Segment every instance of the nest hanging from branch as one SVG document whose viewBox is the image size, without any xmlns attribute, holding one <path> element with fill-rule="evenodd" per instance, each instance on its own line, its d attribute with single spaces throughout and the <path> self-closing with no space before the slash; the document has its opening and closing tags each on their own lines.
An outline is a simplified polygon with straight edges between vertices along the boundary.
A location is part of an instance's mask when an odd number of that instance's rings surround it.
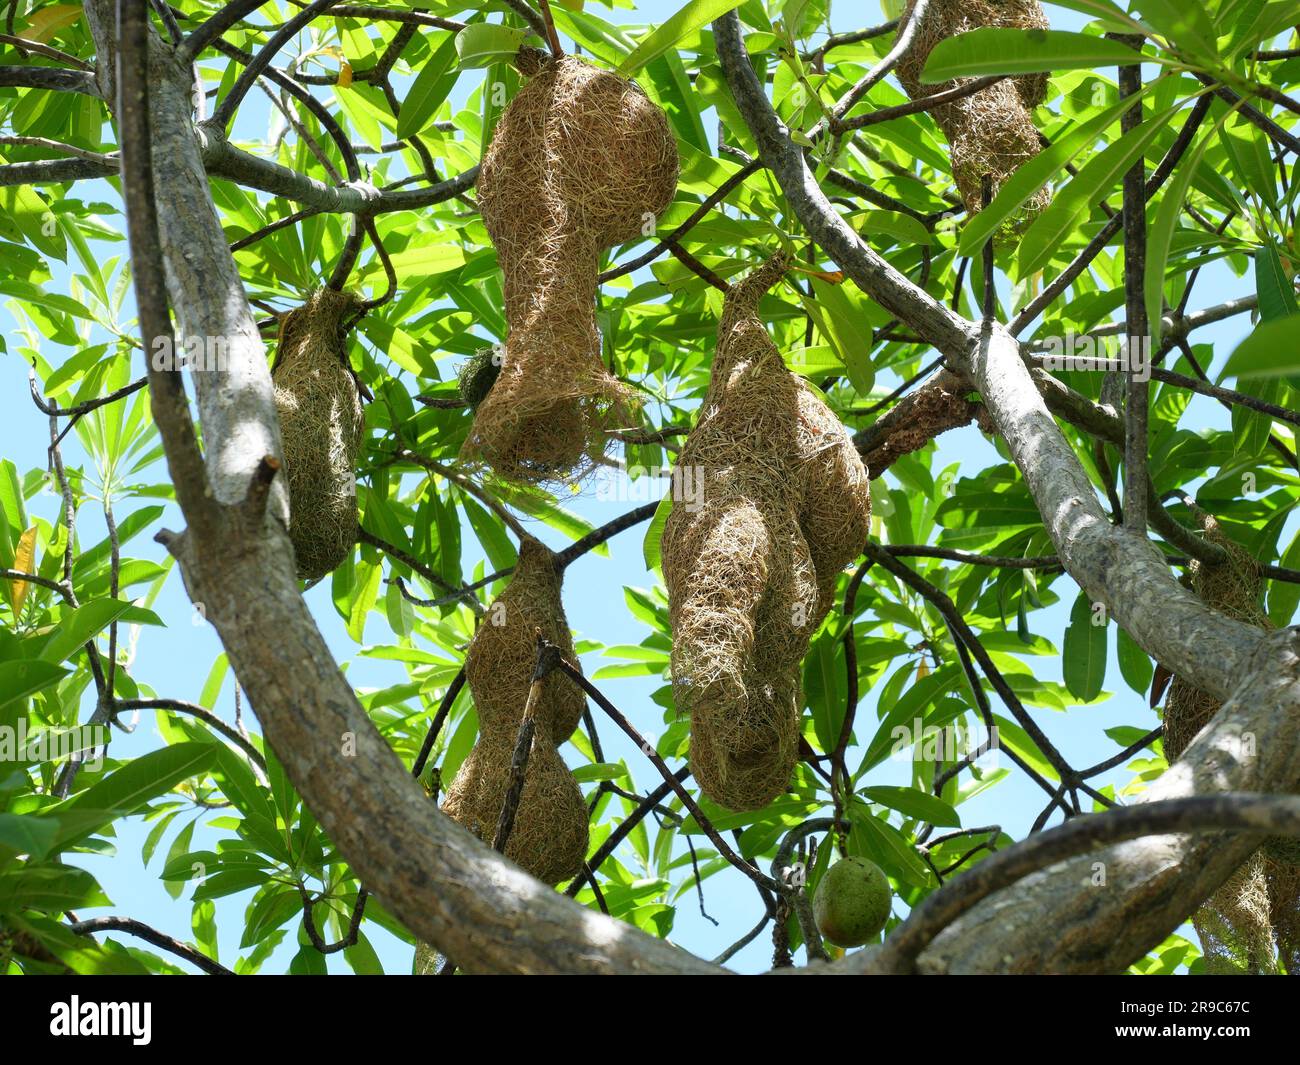
<svg viewBox="0 0 1300 1065">
<path fill-rule="evenodd" d="M 505 800 L 510 778 L 512 756 L 536 664 L 538 631 L 570 660 L 575 659 L 572 637 L 561 603 L 561 576 L 554 554 L 536 540 L 523 540 L 511 583 L 488 610 L 467 654 L 465 671 L 479 717 L 480 737 L 449 787 L 442 810 L 491 846 Z M 579 786 L 556 750 L 576 729 L 586 706 L 583 692 L 557 669 L 543 679 L 541 697 L 533 713 L 536 727 L 524 778 L 524 786 L 504 854 L 540 880 L 553 886 L 580 873 L 588 845 L 588 814 Z"/>
<path fill-rule="evenodd" d="M 966 97 L 935 107 L 929 112 L 948 138 L 954 178 L 969 212 L 974 215 L 983 208 L 983 178 L 990 176 L 994 194 L 1021 165 L 1040 152 L 1041 142 L 1032 111 L 1045 100 L 1048 75 L 1032 74 L 1003 80 Z M 966 77 L 939 84 L 922 83 L 919 77 L 934 47 L 942 40 L 983 27 L 1049 29 L 1049 22 L 1037 0 L 931 0 L 917 29 L 911 47 L 896 66 L 900 82 L 914 100 L 974 81 Z M 1050 195 L 1043 189 L 1023 207 L 1017 223 L 1022 225 L 1046 207 Z M 904 27 L 910 20 L 917 0 L 909 0 L 899 25 Z"/>
<path fill-rule="evenodd" d="M 673 199 L 679 167 L 675 140 L 664 114 L 635 84 L 570 55 L 555 59 L 524 49 L 518 63 L 529 79 L 504 111 L 483 160 L 478 185 L 479 207 L 503 270 L 508 335 L 498 378 L 479 406 L 464 451 L 465 458 L 486 461 L 500 476 L 526 482 L 550 481 L 585 472 L 606 453 L 607 429 L 632 424 L 633 394 L 604 368 L 595 316 L 596 281 L 602 250 L 652 233 L 656 218 Z"/>
<path fill-rule="evenodd" d="M 698 506 L 676 501 L 663 530 L 662 558 L 673 627 L 672 671 L 677 705 L 691 716 L 691 768 L 703 791 L 721 805 L 738 810 L 761 808 L 786 789 L 797 757 L 802 697 L 799 668 L 809 640 L 831 608 L 838 573 L 862 551 L 870 527 L 869 477 L 845 429 L 816 392 L 788 370 L 757 312 L 759 300 L 783 274 L 788 262 L 778 255 L 731 289 L 726 298 L 710 383 L 699 417 L 679 456 L 678 475 L 693 478 L 703 492 Z"/>
<path fill-rule="evenodd" d="M 344 321 L 360 307 L 355 295 L 322 287 L 311 294 L 302 306 L 281 316 L 278 350 L 272 373 L 290 501 L 290 537 L 294 548 L 298 575 L 303 580 L 319 579 L 340 565 L 352 552 L 358 536 L 355 466 L 364 428 L 364 416 L 358 387 L 347 360 Z"/>
</svg>

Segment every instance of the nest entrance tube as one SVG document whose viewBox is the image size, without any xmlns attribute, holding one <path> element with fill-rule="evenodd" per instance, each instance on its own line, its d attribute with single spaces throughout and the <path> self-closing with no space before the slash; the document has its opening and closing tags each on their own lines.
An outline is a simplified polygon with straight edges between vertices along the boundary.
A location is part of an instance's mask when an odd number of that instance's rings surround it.
<svg viewBox="0 0 1300 1065">
<path fill-rule="evenodd" d="M 505 110 L 483 159 L 478 185 L 479 207 L 503 270 L 508 333 L 498 378 L 477 408 L 463 457 L 488 463 L 502 477 L 525 482 L 555 481 L 588 472 L 607 450 L 607 429 L 631 424 L 634 396 L 603 365 L 594 309 L 600 253 L 609 247 L 652 234 L 655 220 L 673 199 L 679 169 L 676 142 L 663 112 L 633 83 L 570 55 L 554 60 L 525 49 L 519 64 L 530 77 Z"/>
<path fill-rule="evenodd" d="M 813 389 L 789 371 L 758 314 L 758 302 L 786 271 L 786 258 L 778 255 L 731 288 L 725 301 L 709 386 L 696 426 L 683 447 L 678 464 L 703 489 L 698 506 L 675 501 L 664 528 L 661 550 L 673 631 L 672 672 L 677 706 L 691 717 L 690 765 L 704 793 L 722 805 L 737 810 L 760 809 L 787 788 L 797 757 L 802 696 L 799 668 L 810 639 L 830 610 L 839 571 L 861 553 L 870 527 L 869 478 L 846 430 Z"/>
<path fill-rule="evenodd" d="M 978 213 L 983 207 L 983 178 L 990 176 L 994 195 L 1018 168 L 1041 151 L 1041 141 L 1032 117 L 1034 109 L 1045 100 L 1048 77 L 1045 73 L 1005 79 L 961 99 L 932 108 L 930 113 L 948 138 L 954 179 L 970 214 Z M 983 27 L 1047 29 L 1051 26 L 1038 0 L 930 0 L 908 51 L 896 66 L 899 80 L 910 97 L 918 99 L 974 81 L 964 77 L 940 84 L 923 83 L 919 78 L 934 46 L 945 39 Z M 1042 190 L 1021 208 L 1018 226 L 1028 222 L 1048 204 L 1048 192 Z M 913 15 L 917 0 L 909 0 L 899 25 L 906 25 Z"/>
<path fill-rule="evenodd" d="M 302 305 L 281 317 L 278 351 L 272 373 L 290 501 L 290 534 L 300 579 L 315 580 L 337 568 L 352 551 L 358 536 L 355 465 L 364 427 L 364 414 L 357 386 L 347 361 L 344 321 L 360 306 L 357 298 L 350 294 L 320 287 Z"/>
<path fill-rule="evenodd" d="M 509 786 L 513 751 L 537 663 L 537 632 L 569 659 L 575 659 L 572 637 L 561 601 L 561 576 L 554 554 L 538 541 L 527 539 L 521 543 L 518 562 L 509 586 L 489 608 L 466 656 L 465 672 L 479 717 L 480 736 L 449 788 L 442 810 L 491 846 Z M 504 854 L 540 880 L 553 886 L 580 873 L 588 847 L 588 814 L 579 786 L 556 750 L 576 729 L 586 706 L 584 693 L 566 676 L 555 669 L 542 680 L 541 696 L 534 710 L 535 729 L 524 778 L 524 786 Z"/>
</svg>

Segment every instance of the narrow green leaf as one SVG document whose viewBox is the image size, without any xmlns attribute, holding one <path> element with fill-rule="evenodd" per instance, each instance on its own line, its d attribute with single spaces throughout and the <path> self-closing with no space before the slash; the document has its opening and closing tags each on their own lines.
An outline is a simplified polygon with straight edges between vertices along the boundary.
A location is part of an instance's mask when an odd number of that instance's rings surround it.
<svg viewBox="0 0 1300 1065">
<path fill-rule="evenodd" d="M 1274 321 L 1300 313 L 1294 290 L 1294 279 L 1284 269 L 1277 246 L 1271 243 L 1258 248 L 1254 257 L 1254 266 L 1260 317 L 1263 322 Z"/>
<path fill-rule="evenodd" d="M 0 662 L 0 708 L 4 708 L 57 682 L 69 672 L 66 668 L 43 660 L 21 659 Z"/>
<path fill-rule="evenodd" d="M 863 788 L 860 792 L 865 798 L 898 811 L 909 817 L 928 822 L 938 827 L 955 827 L 960 825 L 960 819 L 957 813 L 949 804 L 934 796 L 914 788 L 881 785 Z"/>
<path fill-rule="evenodd" d="M 1130 13 L 1139 13 L 1144 21 L 1178 48 L 1189 55 L 1204 58 L 1213 58 L 1217 56 L 1216 33 L 1203 4 L 1186 0 L 1135 0 L 1130 6 Z"/>
<path fill-rule="evenodd" d="M 457 37 L 449 35 L 424 64 L 403 101 L 397 121 L 395 134 L 398 140 L 404 140 L 426 128 L 455 85 L 458 72 L 454 68 L 457 55 Z"/>
<path fill-rule="evenodd" d="M 50 808 L 50 813 L 57 817 L 61 811 L 97 810 L 106 812 L 101 825 L 136 811 L 150 800 L 172 790 L 177 784 L 207 770 L 217 757 L 218 745 L 204 742 L 187 742 L 173 745 L 141 755 L 64 802 Z M 62 847 L 92 834 L 94 829 L 82 825 L 73 830 L 72 839 L 66 839 L 61 831 L 59 842 Z"/>
<path fill-rule="evenodd" d="M 1153 350 L 1159 348 L 1163 323 L 1165 274 L 1174 233 L 1185 206 L 1187 193 L 1193 178 L 1208 147 L 1218 139 L 1221 124 L 1204 136 L 1177 168 L 1166 188 L 1148 232 L 1145 265 L 1144 292 L 1149 333 Z"/>
<path fill-rule="evenodd" d="M 648 526 L 643 545 L 643 556 L 647 570 L 653 572 L 661 567 L 661 543 L 664 527 L 672 507 L 672 492 L 666 492 Z"/>
<path fill-rule="evenodd" d="M 1052 72 L 1074 69 L 1093 69 L 1100 66 L 1137 65 L 1145 60 L 1140 53 L 1119 41 L 1067 31 L 985 27 L 941 40 L 931 52 L 921 76 L 923 83 L 940 83 L 956 78 Z"/>
<path fill-rule="evenodd" d="M 162 621 L 154 613 L 121 600 L 105 598 L 84 603 L 62 621 L 40 656 L 46 662 L 60 662 L 74 654 L 94 636 L 113 622 L 121 620 L 142 624 L 162 625 Z"/>
<path fill-rule="evenodd" d="M 739 6 L 743 0 L 690 0 L 684 6 L 641 39 L 619 67 L 619 73 L 626 77 L 632 76 L 649 61 L 671 48 L 688 35 Z"/>
<path fill-rule="evenodd" d="M 1148 145 L 1168 123 L 1176 108 L 1170 108 L 1153 116 L 1125 134 L 1087 162 L 1075 177 L 1058 192 L 1052 202 L 1024 234 L 1019 250 L 1018 273 L 1022 279 L 1040 271 L 1061 248 L 1067 245 L 1069 236 L 1075 232 L 1094 204 L 1110 194 L 1122 176 L 1143 153 Z"/>
<path fill-rule="evenodd" d="M 1117 629 L 1117 656 L 1121 673 L 1125 681 L 1133 691 L 1144 696 L 1149 691 L 1154 671 L 1154 667 L 1150 658 L 1125 630 Z"/>
<path fill-rule="evenodd" d="M 1223 377 L 1236 377 L 1241 380 L 1287 376 L 1300 373 L 1300 314 L 1263 322 L 1234 350 L 1224 368 Z"/>
</svg>

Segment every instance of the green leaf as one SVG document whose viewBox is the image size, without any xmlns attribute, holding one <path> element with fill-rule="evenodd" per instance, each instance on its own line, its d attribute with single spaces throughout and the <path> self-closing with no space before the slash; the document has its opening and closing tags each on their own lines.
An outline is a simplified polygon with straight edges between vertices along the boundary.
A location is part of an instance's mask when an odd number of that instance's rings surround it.
<svg viewBox="0 0 1300 1065">
<path fill-rule="evenodd" d="M 1136 64 L 1145 61 L 1140 53 L 1118 41 L 1068 31 L 985 27 L 942 40 L 931 52 L 921 76 L 923 82 L 940 83 L 957 78 L 1004 74 L 1011 75 Z"/>
<path fill-rule="evenodd" d="M 1211 59 L 1217 56 L 1216 32 L 1202 3 L 1185 0 L 1137 0 L 1130 4 L 1130 13 L 1139 13 L 1144 21 L 1178 48 L 1192 56 Z"/>
<path fill-rule="evenodd" d="M 845 366 L 854 389 L 862 396 L 868 396 L 874 383 L 874 370 L 870 357 L 873 344 L 872 329 L 861 304 L 842 286 L 812 278 L 813 298 L 804 298 L 804 303 L 817 322 L 819 330 Z"/>
<path fill-rule="evenodd" d="M 356 567 L 356 578 L 353 587 L 353 595 L 348 614 L 347 631 L 355 642 L 362 643 L 367 616 L 378 600 L 378 592 L 382 576 L 382 567 L 381 563 L 360 561 Z"/>
<path fill-rule="evenodd" d="M 1121 674 L 1131 689 L 1141 695 L 1146 695 L 1150 688 L 1154 671 L 1152 661 L 1146 653 L 1123 628 L 1117 630 L 1117 656 Z"/>
<path fill-rule="evenodd" d="M 580 783 L 587 783 L 596 781 L 625 779 L 629 775 L 625 766 L 617 763 L 593 763 L 573 769 L 573 776 Z"/>
<path fill-rule="evenodd" d="M 1164 193 L 1148 231 L 1144 283 L 1144 292 L 1150 341 L 1153 349 L 1159 349 L 1163 324 L 1165 274 L 1174 233 L 1186 204 L 1187 192 L 1208 147 L 1219 139 L 1220 125 L 1204 137 L 1177 168 Z"/>
<path fill-rule="evenodd" d="M 1265 322 L 1278 320 L 1300 313 L 1294 291 L 1294 277 L 1285 271 L 1276 245 L 1269 243 L 1257 249 L 1254 258 L 1254 266 L 1260 317 Z"/>
<path fill-rule="evenodd" d="M 1106 671 L 1108 625 L 1093 624 L 1094 614 L 1092 601 L 1082 591 L 1075 601 L 1064 637 L 1062 670 L 1064 680 L 1069 691 L 1083 702 L 1090 702 L 1100 695 Z"/>
<path fill-rule="evenodd" d="M 855 841 L 868 856 L 897 878 L 920 888 L 933 887 L 934 878 L 917 853 L 916 849 L 889 823 L 869 814 L 861 804 L 855 802 L 850 808 Z"/>
<path fill-rule="evenodd" d="M 170 791 L 181 782 L 208 770 L 216 760 L 218 744 L 203 742 L 186 742 L 173 745 L 141 755 L 64 802 L 49 808 L 50 813 L 57 817 L 61 811 L 97 810 L 106 812 L 101 825 L 135 812 L 152 799 Z M 74 839 L 82 839 L 91 834 L 93 830 L 79 825 L 73 832 Z M 61 833 L 59 843 L 65 847 L 72 842 Z"/>
<path fill-rule="evenodd" d="M 1268 613 L 1270 621 L 1276 626 L 1281 627 L 1290 625 L 1300 601 L 1300 584 L 1289 582 L 1278 581 L 1269 583 L 1268 600 Z M 1300 532 L 1298 531 L 1278 563 L 1283 567 L 1293 569 L 1300 568 Z"/>
<path fill-rule="evenodd" d="M 643 545 L 643 556 L 647 570 L 656 571 L 661 567 L 661 543 L 664 527 L 672 507 L 672 492 L 666 492 L 648 526 Z"/>
<path fill-rule="evenodd" d="M 1300 314 L 1269 321 L 1261 322 L 1248 337 L 1239 344 L 1228 359 L 1223 371 L 1222 377 L 1236 377 L 1241 380 L 1288 376 L 1300 372 Z"/>
<path fill-rule="evenodd" d="M 625 77 L 630 77 L 651 60 L 671 48 L 688 35 L 741 5 L 742 0 L 691 0 L 641 39 L 632 52 L 621 64 L 618 72 Z"/>
<path fill-rule="evenodd" d="M 433 119 L 438 109 L 450 93 L 458 77 L 454 66 L 458 53 L 458 36 L 449 36 L 426 61 L 407 94 L 398 116 L 395 134 L 398 140 L 405 140 L 423 130 Z"/>
<path fill-rule="evenodd" d="M 1095 204 L 1110 194 L 1122 176 L 1142 154 L 1159 132 L 1166 127 L 1176 108 L 1170 108 L 1153 116 L 1125 134 L 1087 162 L 1074 178 L 1057 192 L 1052 202 L 1022 236 L 1018 258 L 1018 275 L 1023 279 L 1041 270 L 1065 246 Z"/>
<path fill-rule="evenodd" d="M 0 662 L 0 710 L 55 683 L 68 674 L 69 670 L 56 664 L 40 660 L 27 659 Z"/>
<path fill-rule="evenodd" d="M 475 23 L 465 27 L 455 36 L 455 48 L 463 68 L 487 68 L 498 61 L 509 61 L 517 54 L 527 35 L 527 31 L 520 28 L 496 24 Z"/>
<path fill-rule="evenodd" d="M 41 653 L 41 659 L 47 662 L 57 663 L 73 655 L 97 634 L 113 622 L 121 620 L 142 624 L 163 625 L 161 619 L 153 612 L 116 599 L 104 598 L 84 603 L 63 620 Z"/>
<path fill-rule="evenodd" d="M 881 785 L 863 788 L 860 793 L 867 799 L 898 811 L 909 817 L 928 822 L 939 827 L 955 827 L 960 825 L 959 815 L 950 805 L 937 797 L 914 788 Z"/>
<path fill-rule="evenodd" d="M 9 913 L 31 908 L 57 913 L 71 909 L 111 905 L 92 874 L 79 868 L 55 865 L 27 865 L 0 873 L 0 913 Z"/>
<path fill-rule="evenodd" d="M 32 189 L 23 184 L 0 188 L 0 215 L 16 225 L 26 239 L 43 253 L 61 261 L 66 259 L 66 242 L 61 228 L 45 200 Z"/>
<path fill-rule="evenodd" d="M 38 816 L 7 813 L 0 813 L 0 847 L 7 848 L 17 854 L 25 854 L 37 859 L 45 858 L 54 844 L 59 825 L 55 819 Z"/>
</svg>

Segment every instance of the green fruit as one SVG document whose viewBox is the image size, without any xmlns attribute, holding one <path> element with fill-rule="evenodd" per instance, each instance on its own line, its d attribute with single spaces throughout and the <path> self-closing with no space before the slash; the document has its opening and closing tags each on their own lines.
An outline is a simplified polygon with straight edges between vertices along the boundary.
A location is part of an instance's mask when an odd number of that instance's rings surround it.
<svg viewBox="0 0 1300 1065">
<path fill-rule="evenodd" d="M 814 916 L 820 933 L 833 944 L 843 947 L 861 946 L 879 935 L 890 917 L 892 894 L 886 875 L 875 863 L 861 857 L 848 857 L 831 866 L 823 876 L 814 895 Z"/>
</svg>

